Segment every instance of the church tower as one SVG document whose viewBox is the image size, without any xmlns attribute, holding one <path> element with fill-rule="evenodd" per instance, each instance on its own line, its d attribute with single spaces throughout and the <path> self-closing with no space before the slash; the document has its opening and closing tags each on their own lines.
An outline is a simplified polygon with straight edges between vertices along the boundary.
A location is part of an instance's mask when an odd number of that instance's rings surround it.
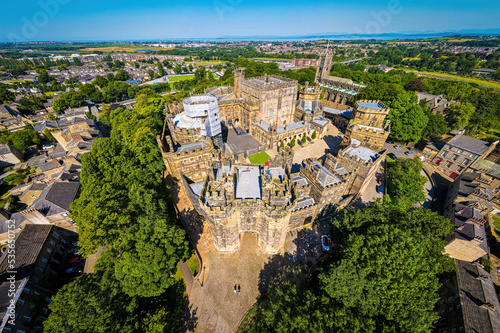
<svg viewBox="0 0 500 333">
<path fill-rule="evenodd" d="M 330 50 L 330 45 L 328 44 L 327 50 L 321 53 L 320 54 L 320 58 L 319 56 L 317 70 L 315 80 L 315 84 L 321 83 L 322 82 L 320 81 L 330 75 L 329 74 L 331 70 L 332 65 L 333 51 Z"/>
</svg>

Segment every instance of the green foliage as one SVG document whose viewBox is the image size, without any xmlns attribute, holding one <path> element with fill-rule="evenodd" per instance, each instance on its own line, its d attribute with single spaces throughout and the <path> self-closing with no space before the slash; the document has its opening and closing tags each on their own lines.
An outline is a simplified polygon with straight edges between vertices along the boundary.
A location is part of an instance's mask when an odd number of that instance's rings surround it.
<svg viewBox="0 0 500 333">
<path fill-rule="evenodd" d="M 49 306 L 51 312 L 48 318 L 44 323 L 44 333 L 71 333 L 76 332 L 93 333 L 124 332 L 156 333 L 176 331 L 180 325 L 180 316 L 185 298 L 183 294 L 184 288 L 183 284 L 179 281 L 167 292 L 158 297 L 149 298 L 131 297 L 121 291 L 117 282 L 104 274 L 98 272 L 94 274 L 87 274 L 77 278 L 74 282 L 64 285 L 53 298 Z"/>
<path fill-rule="evenodd" d="M 282 150 L 285 146 L 284 141 L 281 141 L 280 146 L 279 146 Z"/>
<path fill-rule="evenodd" d="M 390 108 L 388 118 L 391 122 L 391 131 L 390 136 L 398 141 L 411 142 L 417 142 L 421 138 L 422 132 L 427 125 L 428 121 L 428 118 L 420 105 L 416 104 L 416 95 L 412 93 L 407 92 L 398 94 L 395 99 L 387 103 Z"/>
<path fill-rule="evenodd" d="M 423 109 L 427 116 L 428 120 L 426 127 L 422 130 L 422 139 L 427 141 L 438 140 L 442 138 L 445 134 L 449 132 L 448 124 L 444 118 L 442 114 L 433 114 L 432 110 L 421 104 L 422 109 Z"/>
<path fill-rule="evenodd" d="M 355 309 L 365 318 L 377 318 L 395 327 L 390 331 L 419 332 L 429 331 L 438 318 L 438 314 L 433 311 L 434 305 L 439 298 L 438 291 L 440 286 L 438 275 L 455 267 L 452 259 L 443 254 L 445 243 L 443 238 L 451 234 L 452 226 L 448 219 L 422 207 L 416 209 L 378 202 L 369 208 L 355 211 L 346 210 L 332 221 L 333 227 L 344 237 L 340 237 L 341 244 L 340 259 L 330 264 L 320 276 L 321 283 L 328 296 L 338 301 L 349 309 Z"/>
<path fill-rule="evenodd" d="M 467 127 L 471 118 L 474 114 L 476 110 L 474 106 L 470 103 L 454 103 L 447 108 L 444 113 L 447 121 L 453 129 L 459 129 L 463 127 Z"/>
<path fill-rule="evenodd" d="M 79 226 L 81 251 L 87 254 L 94 253 L 99 247 L 107 245 L 107 250 L 99 261 L 104 269 L 109 270 L 111 275 L 115 276 L 124 292 L 131 296 L 151 297 L 159 295 L 174 283 L 171 273 L 175 271 L 177 262 L 188 256 L 188 248 L 184 233 L 169 212 L 167 201 L 168 193 L 162 181 L 164 166 L 156 138 L 162 129 L 164 102 L 161 98 L 149 98 L 145 95 L 139 95 L 133 110 L 120 108 L 111 111 L 109 118 L 112 126 L 111 137 L 97 140 L 90 152 L 82 156 L 82 191 L 80 196 L 72 205 L 72 216 Z"/>
<path fill-rule="evenodd" d="M 311 136 L 311 140 L 312 138 L 313 140 L 316 139 L 317 135 L 317 134 L 316 130 L 314 130 Z"/>
<path fill-rule="evenodd" d="M 7 104 L 11 103 L 15 101 L 15 95 L 14 93 L 9 91 L 8 89 L 8 85 L 4 84 L 0 84 L 0 104 Z"/>
<path fill-rule="evenodd" d="M 290 147 L 293 148 L 295 147 L 296 143 L 296 142 L 295 138 L 293 138 L 290 143 Z"/>
<path fill-rule="evenodd" d="M 306 133 L 304 133 L 301 139 L 301 143 L 304 144 L 306 143 L 307 139 Z"/>
<path fill-rule="evenodd" d="M 43 132 L 46 139 L 51 142 L 56 142 L 56 140 L 53 136 L 48 129 L 49 128 L 45 128 Z"/>
<path fill-rule="evenodd" d="M 128 72 L 124 70 L 119 70 L 121 71 L 117 72 L 114 78 L 114 80 L 119 81 L 126 81 L 131 79 L 131 77 Z"/>
<path fill-rule="evenodd" d="M 392 163 L 388 164 L 388 193 L 394 201 L 401 205 L 409 205 L 425 201 L 424 186 L 428 179 L 420 173 L 424 168 L 419 158 L 415 157 L 414 159 L 398 159 Z"/>
<path fill-rule="evenodd" d="M 427 209 L 400 207 L 394 203 L 378 201 L 368 208 L 361 210 L 344 210 L 330 222 L 340 245 L 340 252 L 319 266 L 319 279 L 314 278 L 300 283 L 290 281 L 302 281 L 300 273 L 286 283 L 276 278 L 272 283 L 268 292 L 259 301 L 250 325 L 245 326 L 249 332 L 280 332 L 424 332 L 431 331 L 439 316 L 432 309 L 439 298 L 438 291 L 440 286 L 438 275 L 454 269 L 454 263 L 449 257 L 442 254 L 446 243 L 443 239 L 453 231 L 449 220 Z"/>
<path fill-rule="evenodd" d="M 34 130 L 32 126 L 30 127 L 28 126 L 22 130 L 17 131 L 13 132 L 4 131 L 0 133 L 0 143 L 5 144 L 9 144 L 11 145 L 23 153 L 27 153 L 28 150 L 31 145 L 37 145 L 41 143 L 41 138 L 39 134 Z"/>
</svg>

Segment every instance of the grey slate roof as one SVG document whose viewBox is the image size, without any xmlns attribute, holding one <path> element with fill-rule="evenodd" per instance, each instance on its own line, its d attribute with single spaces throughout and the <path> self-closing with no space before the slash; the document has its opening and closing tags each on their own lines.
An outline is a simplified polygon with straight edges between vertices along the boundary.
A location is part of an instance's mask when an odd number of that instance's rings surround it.
<svg viewBox="0 0 500 333">
<path fill-rule="evenodd" d="M 481 226 L 473 222 L 467 222 L 469 219 L 474 218 L 480 220 L 484 220 L 484 216 L 478 211 L 475 208 L 459 204 L 454 207 L 454 218 L 453 222 L 455 226 L 455 233 L 454 238 L 460 240 L 472 241 L 475 237 L 480 237 L 485 240 L 479 243 L 480 248 L 486 252 L 488 252 L 487 238 L 485 229 L 484 225 Z"/>
<path fill-rule="evenodd" d="M 463 135 L 459 135 L 448 141 L 448 145 L 471 152 L 476 154 L 481 155 L 489 148 L 490 144 L 488 142 L 473 138 Z"/>
<path fill-rule="evenodd" d="M 464 322 L 464 326 L 465 332 L 492 333 L 500 333 L 500 304 L 490 275 L 482 268 L 471 263 L 455 260 L 458 268 L 457 279 L 461 306 Z M 482 304 L 489 303 L 496 307 L 494 310 L 487 309 Z M 482 276 L 486 278 L 483 279 L 479 278 Z"/>
<path fill-rule="evenodd" d="M 493 199 L 493 193 L 491 187 L 485 184 L 480 183 L 475 181 L 477 178 L 481 176 L 479 173 L 471 172 L 464 172 L 457 181 L 459 182 L 458 195 L 465 197 L 475 192 L 483 196 L 489 200 Z"/>
<path fill-rule="evenodd" d="M 54 225 L 42 225 L 26 224 L 15 240 L 16 250 L 16 257 L 14 270 L 17 270 L 16 279 L 21 279 L 30 275 L 33 269 L 42 248 Z M 7 257 L 5 254 L 0 260 L 0 282 L 4 282 L 5 278 L 4 273 L 9 270 Z"/>
<path fill-rule="evenodd" d="M 30 209 L 36 209 L 46 216 L 50 216 L 69 212 L 71 203 L 75 200 L 80 184 L 79 182 L 53 182 L 47 186 L 29 208 Z"/>
<path fill-rule="evenodd" d="M 37 132 L 43 132 L 45 128 L 49 128 L 49 129 L 53 128 L 57 128 L 57 122 L 55 121 L 46 120 L 48 121 L 44 121 L 40 124 L 35 125 L 34 128 Z"/>
</svg>

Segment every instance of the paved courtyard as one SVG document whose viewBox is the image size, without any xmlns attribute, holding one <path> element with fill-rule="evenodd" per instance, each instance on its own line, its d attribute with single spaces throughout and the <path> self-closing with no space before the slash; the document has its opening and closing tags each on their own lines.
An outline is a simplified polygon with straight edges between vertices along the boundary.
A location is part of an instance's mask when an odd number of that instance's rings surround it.
<svg viewBox="0 0 500 333">
<path fill-rule="evenodd" d="M 313 144 L 306 143 L 303 148 L 298 144 L 294 149 L 294 156 L 293 163 L 292 172 L 298 172 L 300 168 L 302 161 L 308 158 L 324 158 L 331 150 L 334 154 L 338 152 L 342 138 L 342 134 L 335 125 L 330 125 L 328 130 L 324 137 L 320 140 L 316 139 Z"/>
<path fill-rule="evenodd" d="M 259 287 L 260 277 L 266 263 L 271 256 L 260 253 L 257 244 L 257 234 L 245 233 L 241 235 L 241 247 L 238 252 L 230 255 L 221 255 L 213 250 L 208 253 L 206 258 L 210 264 L 210 272 L 202 283 L 196 281 L 189 296 L 190 301 L 189 316 L 195 321 L 186 327 L 186 331 L 225 333 L 235 332 L 241 321 L 260 295 Z M 235 285 L 240 287 L 240 293 L 234 292 Z"/>
</svg>

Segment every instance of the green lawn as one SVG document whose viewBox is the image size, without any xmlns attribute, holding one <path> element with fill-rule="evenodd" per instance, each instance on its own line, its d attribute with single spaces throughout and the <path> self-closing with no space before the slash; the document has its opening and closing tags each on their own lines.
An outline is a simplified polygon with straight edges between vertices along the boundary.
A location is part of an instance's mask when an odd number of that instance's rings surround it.
<svg viewBox="0 0 500 333">
<path fill-rule="evenodd" d="M 195 77 L 194 74 L 189 74 L 189 75 L 171 76 L 168 77 L 169 82 L 172 83 L 172 82 L 176 82 L 193 79 Z"/>
<path fill-rule="evenodd" d="M 193 251 L 192 255 L 186 262 L 188 265 L 194 277 L 198 272 L 198 260 L 196 255 Z"/>
<path fill-rule="evenodd" d="M 480 79 L 478 78 L 466 77 L 452 74 L 436 72 L 418 71 L 419 73 L 431 75 L 438 77 L 440 77 L 471 83 L 475 83 L 482 86 L 487 88 L 491 88 L 496 90 L 500 90 L 500 82 L 485 80 Z"/>
<path fill-rule="evenodd" d="M 500 234 L 500 217 L 495 215 L 492 215 L 493 219 L 493 223 L 495 228 L 498 234 L 499 232 Z"/>
<path fill-rule="evenodd" d="M 254 164 L 262 164 L 266 162 L 270 159 L 270 156 L 265 152 L 262 152 L 255 154 L 248 157 L 251 163 Z"/>
</svg>

